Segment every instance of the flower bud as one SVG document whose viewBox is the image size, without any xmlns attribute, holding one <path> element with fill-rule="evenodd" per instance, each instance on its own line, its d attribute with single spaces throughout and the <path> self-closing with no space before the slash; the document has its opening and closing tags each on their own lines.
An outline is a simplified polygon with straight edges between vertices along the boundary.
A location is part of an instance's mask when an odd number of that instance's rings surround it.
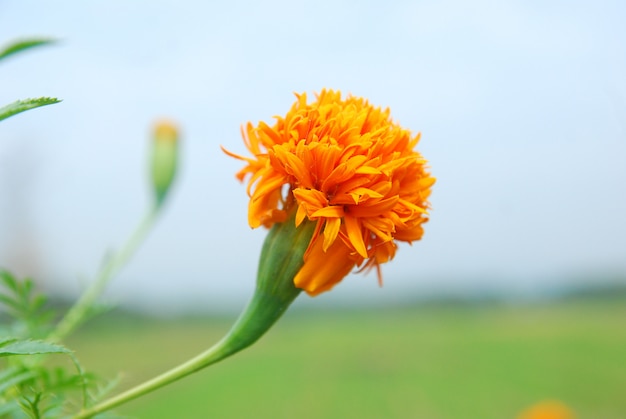
<svg viewBox="0 0 626 419">
<path fill-rule="evenodd" d="M 153 135 L 151 169 L 152 184 L 154 189 L 156 205 L 159 206 L 163 203 L 175 177 L 177 169 L 179 133 L 177 127 L 172 123 L 168 121 L 160 121 L 155 126 Z"/>
</svg>

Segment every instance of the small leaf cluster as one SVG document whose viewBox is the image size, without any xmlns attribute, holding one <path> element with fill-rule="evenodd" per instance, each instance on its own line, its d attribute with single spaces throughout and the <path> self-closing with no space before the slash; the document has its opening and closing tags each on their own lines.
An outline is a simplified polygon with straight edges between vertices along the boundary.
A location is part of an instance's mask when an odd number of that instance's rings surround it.
<svg viewBox="0 0 626 419">
<path fill-rule="evenodd" d="M 34 282 L 30 279 L 17 280 L 9 271 L 0 268 L 0 418 L 15 419 L 29 418 L 34 419 L 53 418 L 66 416 L 68 411 L 75 411 L 85 407 L 92 401 L 98 400 L 101 396 L 97 394 L 99 382 L 94 375 L 85 373 L 73 352 L 52 338 L 59 315 L 47 305 L 46 297 L 36 292 Z M 60 102 L 57 98 L 42 97 L 38 98 L 18 100 L 0 108 L 0 121 L 28 110 Z M 0 60 L 34 47 L 48 44 L 52 41 L 45 39 L 29 39 L 12 43 L 0 50 Z"/>
<path fill-rule="evenodd" d="M 0 419 L 47 419 L 72 417 L 69 412 L 74 412 L 74 418 L 90 418 L 105 414 L 109 417 L 114 417 L 108 410 L 132 398 L 118 399 L 114 405 L 110 399 L 102 400 L 115 387 L 116 381 L 105 383 L 92 374 L 86 373 L 71 350 L 60 342 L 90 317 L 104 308 L 95 302 L 107 284 L 131 258 L 150 231 L 161 209 L 176 174 L 178 149 L 178 130 L 173 123 L 163 122 L 157 125 L 153 138 L 152 183 L 156 198 L 135 231 L 121 248 L 107 259 L 81 297 L 66 312 L 50 309 L 45 297 L 37 292 L 31 279 L 19 279 L 7 270 L 0 269 Z M 40 98 L 18 100 L 0 108 L 0 121 L 28 110 L 60 102 L 57 98 L 39 97 Z M 45 39 L 33 39 L 15 42 L 0 50 L 0 61 L 19 52 L 52 42 Z"/>
<path fill-rule="evenodd" d="M 0 269 L 0 283 L 4 289 L 0 294 L 0 302 L 5 308 L 8 316 L 16 320 L 9 325 L 8 330 L 0 330 L 4 336 L 8 335 L 17 336 L 28 336 L 34 339 L 39 339 L 48 335 L 50 331 L 50 324 L 53 319 L 54 314 L 53 310 L 45 306 L 47 301 L 46 297 L 40 294 L 34 293 L 34 283 L 31 279 L 27 278 L 21 281 L 16 280 L 8 271 Z"/>
<path fill-rule="evenodd" d="M 68 404 L 76 403 L 68 399 L 77 393 L 85 404 L 88 398 L 88 390 L 95 378 L 84 373 L 82 368 L 72 351 L 60 344 L 48 341 L 46 337 L 52 329 L 55 318 L 53 311 L 46 306 L 46 298 L 35 292 L 33 283 L 31 279 L 18 280 L 6 270 L 0 270 L 0 302 L 5 311 L 0 338 L 0 418 L 42 418 L 58 416 Z M 67 358 L 66 365 L 50 365 L 47 358 L 50 354 Z"/>
</svg>

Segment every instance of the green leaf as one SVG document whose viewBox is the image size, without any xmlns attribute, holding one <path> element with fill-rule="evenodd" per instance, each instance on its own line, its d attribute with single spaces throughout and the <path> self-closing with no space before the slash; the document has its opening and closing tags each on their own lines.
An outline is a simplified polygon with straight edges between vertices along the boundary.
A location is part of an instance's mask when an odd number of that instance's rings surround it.
<svg viewBox="0 0 626 419">
<path fill-rule="evenodd" d="M 0 269 L 0 307 L 4 306 L 6 312 L 13 320 L 10 325 L 0 327 L 5 330 L 0 336 L 11 336 L 18 338 L 40 339 L 48 335 L 53 324 L 54 312 L 45 306 L 46 302 L 46 296 L 39 294 L 35 294 L 35 283 L 30 279 L 17 280 L 8 271 Z"/>
<path fill-rule="evenodd" d="M 43 97 L 39 97 L 41 98 L 36 98 L 20 100 L 14 102 L 1 108 L 0 109 L 0 121 L 17 114 L 35 108 L 52 104 L 58 103 L 61 101 L 57 98 Z"/>
<path fill-rule="evenodd" d="M 41 392 L 37 392 L 33 395 L 32 399 L 27 397 L 23 397 L 19 402 L 21 406 L 23 411 L 28 414 L 29 418 L 34 419 L 43 419 L 43 412 L 40 411 L 40 402 L 42 401 L 43 395 Z"/>
<path fill-rule="evenodd" d="M 7 271 L 3 269 L 0 269 L 0 282 L 4 283 L 6 287 L 14 291 L 15 292 L 17 292 L 18 287 L 18 283 L 16 279 Z"/>
<path fill-rule="evenodd" d="M 72 351 L 60 345 L 38 340 L 23 340 L 8 338 L 0 342 L 0 357 L 6 356 L 17 355 L 55 354 L 72 354 Z"/>
<path fill-rule="evenodd" d="M 88 397 L 87 390 L 87 385 L 84 371 L 73 352 L 61 345 L 47 342 L 40 340 L 22 340 L 14 338 L 0 338 L 0 357 L 20 355 L 62 354 L 66 355 L 70 358 L 76 369 L 81 379 L 79 384 L 82 390 L 83 402 L 83 406 L 86 406 Z"/>
<path fill-rule="evenodd" d="M 34 371 L 26 371 L 19 369 L 13 368 L 10 375 L 8 374 L 3 374 L 3 376 L 0 380 L 0 394 L 3 394 L 7 389 L 11 387 L 33 379 L 37 377 L 37 373 Z"/>
<path fill-rule="evenodd" d="M 35 38 L 31 39 L 25 39 L 16 41 L 11 43 L 5 47 L 0 51 L 0 60 L 14 54 L 34 47 L 51 44 L 54 40 L 42 38 Z"/>
</svg>

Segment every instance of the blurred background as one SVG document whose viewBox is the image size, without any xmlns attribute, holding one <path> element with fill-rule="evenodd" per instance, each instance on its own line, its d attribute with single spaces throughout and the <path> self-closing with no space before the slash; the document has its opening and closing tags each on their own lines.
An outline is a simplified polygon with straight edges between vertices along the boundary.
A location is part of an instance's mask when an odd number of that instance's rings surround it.
<svg viewBox="0 0 626 419">
<path fill-rule="evenodd" d="M 149 129 L 156 118 L 164 116 L 178 120 L 183 130 L 182 170 L 167 211 L 140 254 L 110 288 L 116 301 L 162 308 L 181 304 L 211 308 L 246 301 L 251 288 L 264 231 L 253 231 L 246 225 L 246 189 L 233 178 L 241 163 L 222 154 L 220 144 L 235 152 L 245 152 L 239 130 L 244 122 L 270 121 L 273 115 L 284 114 L 294 100 L 293 92 L 317 92 L 325 86 L 368 98 L 374 104 L 391 108 L 393 119 L 423 136 L 418 149 L 428 158 L 438 182 L 432 196 L 432 213 L 423 242 L 401 248 L 394 263 L 384 267 L 385 287 L 381 293 L 374 275 L 351 277 L 322 299 L 379 300 L 432 292 L 540 292 L 597 276 L 610 277 L 626 274 L 626 192 L 626 29 L 622 23 L 626 7 L 620 2 L 393 2 L 389 3 L 267 2 L 55 2 L 3 1 L 0 5 L 0 23 L 2 39 L 36 35 L 59 38 L 59 44 L 9 60 L 2 68 L 2 100 L 45 95 L 62 98 L 64 103 L 6 121 L 3 127 L 0 157 L 1 264 L 45 281 L 45 286 L 75 296 L 104 257 L 130 234 L 147 205 L 146 168 Z"/>
<path fill-rule="evenodd" d="M 480 389 L 458 400 L 418 392 L 413 381 L 398 394 L 408 399 L 419 393 L 424 417 L 499 417 L 545 396 L 580 404 L 583 380 L 597 380 L 605 386 L 587 404 L 576 406 L 594 417 L 625 417 L 626 409 L 618 390 L 626 384 L 623 301 L 558 307 L 550 299 L 579 292 L 613 294 L 626 284 L 626 5 L 619 1 L 481 1 L 303 2 L 291 1 L 251 2 L 135 1 L 47 2 L 0 0 L 0 41 L 36 35 L 58 39 L 59 43 L 6 60 L 0 69 L 0 103 L 41 95 L 63 98 L 63 103 L 14 117 L 2 123 L 0 146 L 0 264 L 21 276 L 34 276 L 44 289 L 59 298 L 73 299 L 80 293 L 108 253 L 121 245 L 141 218 L 151 198 L 146 182 L 150 127 L 160 116 L 177 120 L 183 133 L 181 168 L 171 199 L 147 242 L 109 288 L 105 300 L 134 311 L 160 315 L 235 314 L 251 295 L 264 231 L 248 228 L 245 187 L 233 177 L 242 164 L 221 153 L 220 144 L 235 153 L 245 153 L 239 130 L 245 122 L 271 121 L 272 115 L 285 114 L 294 100 L 293 92 L 315 93 L 325 87 L 368 98 L 372 104 L 390 108 L 393 119 L 423 136 L 418 148 L 429 161 L 437 182 L 433 190 L 431 218 L 421 242 L 401 247 L 393 263 L 383 266 L 384 287 L 379 289 L 375 275 L 351 275 L 331 292 L 315 298 L 301 297 L 294 305 L 305 313 L 353 307 L 366 313 L 359 322 L 371 322 L 363 342 L 379 341 L 376 310 L 393 325 L 401 318 L 417 329 L 415 341 L 401 343 L 411 349 L 424 343 L 429 331 L 442 331 L 441 344 L 420 357 L 450 353 L 453 358 L 476 339 L 484 343 L 503 338 L 507 345 L 479 352 L 484 359 L 465 358 L 442 376 L 443 366 L 456 362 L 445 356 L 433 360 L 433 376 L 422 384 L 460 379 L 469 367 L 503 361 L 492 376 L 471 372 L 494 386 L 485 389 L 468 382 L 444 394 L 460 394 L 469 387 Z M 605 358 L 607 375 L 567 376 L 581 360 Z M 507 306 L 469 308 L 462 306 L 427 308 L 434 301 L 508 301 Z M 549 357 L 506 370 L 512 348 Z M 366 412 L 394 417 L 415 417 L 394 411 L 388 399 L 387 411 L 368 406 Z M 398 367 L 395 383 L 409 382 L 402 371 L 412 357 L 410 349 Z M 326 413 L 298 414 L 302 417 L 346 417 L 337 406 Z M 504 391 L 500 379 L 507 376 L 524 385 Z M 391 371 L 384 364 L 368 372 L 373 378 Z M 471 400 L 483 400 L 484 409 L 471 413 Z M 311 404 L 314 396 L 293 397 L 303 405 Z M 495 331 L 482 340 L 470 331 Z M 388 348 L 384 341 L 365 363 Z M 267 416 L 292 417 L 293 409 Z M 349 373 L 346 386 L 363 378 Z M 318 328 L 335 324 L 329 316 Z M 410 311 L 396 317 L 398 306 Z M 273 345 L 266 356 L 277 356 Z"/>
</svg>

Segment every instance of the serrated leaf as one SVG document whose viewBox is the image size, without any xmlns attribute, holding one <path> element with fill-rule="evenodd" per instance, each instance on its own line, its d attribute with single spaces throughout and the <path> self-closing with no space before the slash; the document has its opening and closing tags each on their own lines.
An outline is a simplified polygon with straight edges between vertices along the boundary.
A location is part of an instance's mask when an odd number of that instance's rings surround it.
<svg viewBox="0 0 626 419">
<path fill-rule="evenodd" d="M 56 98 L 44 97 L 36 98 L 20 100 L 14 102 L 1 108 L 0 109 L 0 121 L 17 114 L 28 110 L 43 106 L 54 104 L 60 102 L 60 100 Z"/>
<path fill-rule="evenodd" d="M 8 288 L 14 291 L 16 291 L 18 287 L 16 279 L 7 271 L 3 269 L 1 270 L 0 271 L 0 281 L 5 284 Z"/>
<path fill-rule="evenodd" d="M 34 38 L 30 39 L 24 39 L 13 42 L 8 45 L 1 50 L 0 51 L 0 60 L 14 54 L 34 47 L 51 44 L 55 40 L 40 38 Z"/>
<path fill-rule="evenodd" d="M 88 399 L 87 390 L 87 386 L 84 372 L 80 364 L 72 351 L 61 345 L 38 340 L 23 340 L 12 338 L 4 338 L 4 340 L 0 340 L 0 357 L 20 355 L 62 354 L 67 355 L 71 360 L 77 370 L 82 382 L 81 387 L 83 398 L 83 407 L 85 407 Z"/>
<path fill-rule="evenodd" d="M 7 339 L 0 342 L 0 357 L 6 356 L 19 355 L 53 354 L 72 354 L 72 351 L 60 345 L 38 340 L 29 340 Z"/>
</svg>

